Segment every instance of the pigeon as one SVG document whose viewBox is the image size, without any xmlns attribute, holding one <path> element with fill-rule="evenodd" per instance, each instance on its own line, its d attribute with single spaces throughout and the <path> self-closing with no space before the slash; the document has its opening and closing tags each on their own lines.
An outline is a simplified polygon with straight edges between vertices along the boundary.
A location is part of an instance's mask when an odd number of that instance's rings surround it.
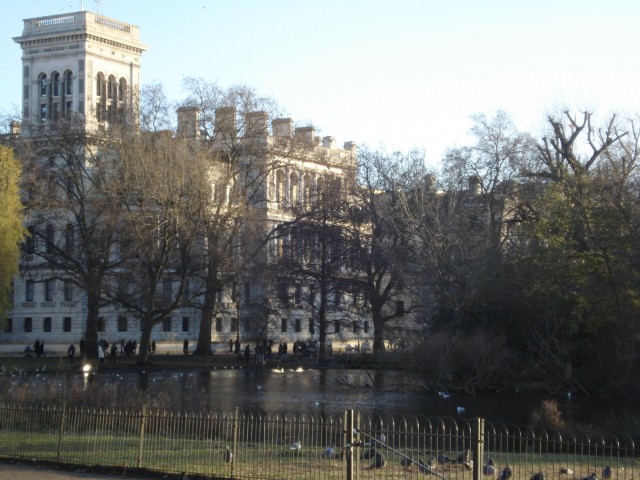
<svg viewBox="0 0 640 480">
<path fill-rule="evenodd" d="M 335 450 L 333 447 L 329 446 L 328 445 L 322 455 L 323 457 L 328 458 L 334 458 L 335 456 Z"/>
<path fill-rule="evenodd" d="M 457 463 L 461 464 L 466 462 L 470 461 L 471 457 L 471 453 L 469 449 L 466 449 L 464 453 L 460 454 L 457 458 Z"/>
<path fill-rule="evenodd" d="M 463 414 L 465 411 L 466 410 L 465 407 L 459 406 L 458 407 L 457 405 L 456 410 L 458 414 Z"/>
<path fill-rule="evenodd" d="M 450 458 L 442 452 L 438 454 L 437 461 L 442 464 L 445 463 L 450 463 Z"/>
<path fill-rule="evenodd" d="M 498 480 L 507 480 L 511 478 L 513 474 L 512 470 L 510 466 L 506 466 L 501 472 L 498 478 L 500 479 Z"/>
<path fill-rule="evenodd" d="M 496 473 L 495 467 L 495 463 L 493 458 L 489 457 L 487 461 L 487 463 L 483 468 L 483 474 L 486 475 L 495 476 L 495 471 Z"/>
<path fill-rule="evenodd" d="M 602 478 L 605 480 L 607 480 L 611 479 L 612 475 L 612 470 L 610 466 L 607 466 L 603 468 L 602 473 Z"/>
<path fill-rule="evenodd" d="M 583 478 L 583 480 L 598 480 L 597 476 L 594 471 L 593 473 L 592 473 L 588 476 Z"/>
<path fill-rule="evenodd" d="M 224 458 L 226 463 L 232 463 L 233 459 L 233 454 L 229 447 L 227 445 L 226 449 L 226 453 L 225 451 Z"/>
<path fill-rule="evenodd" d="M 405 457 L 403 457 L 402 459 L 401 457 L 400 465 L 406 470 L 410 469 L 411 468 L 413 464 L 413 460 L 409 458 Z"/>
<path fill-rule="evenodd" d="M 545 476 L 544 473 L 540 472 L 539 472 L 531 476 L 530 480 L 545 480 Z"/>
<path fill-rule="evenodd" d="M 421 459 L 418 462 L 418 470 L 422 473 L 427 474 L 431 474 L 434 469 L 433 463 L 433 459 L 426 463 Z"/>
<path fill-rule="evenodd" d="M 379 435 L 376 435 L 375 439 L 377 443 L 387 444 L 386 443 L 386 437 L 384 433 L 380 433 Z"/>
<path fill-rule="evenodd" d="M 376 452 L 374 458 L 374 462 L 368 467 L 370 470 L 377 469 L 381 469 L 385 467 L 386 465 L 386 460 L 383 454 L 379 452 Z"/>
<path fill-rule="evenodd" d="M 375 457 L 375 453 L 376 453 L 375 449 L 371 449 L 363 453 L 362 458 L 365 459 L 372 459 Z"/>
<path fill-rule="evenodd" d="M 302 446 L 300 441 L 294 441 L 291 445 L 289 449 L 292 451 L 296 451 L 297 452 L 301 450 Z"/>
<path fill-rule="evenodd" d="M 560 468 L 560 474 L 563 475 L 573 475 L 573 470 L 567 467 L 564 467 L 564 466 Z"/>
</svg>

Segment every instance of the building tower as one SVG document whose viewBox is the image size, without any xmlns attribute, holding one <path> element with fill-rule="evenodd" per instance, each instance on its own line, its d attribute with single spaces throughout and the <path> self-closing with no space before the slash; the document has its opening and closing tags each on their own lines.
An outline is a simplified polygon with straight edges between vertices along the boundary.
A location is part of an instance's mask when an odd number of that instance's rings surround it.
<svg viewBox="0 0 640 480">
<path fill-rule="evenodd" d="M 79 119 L 86 128 L 105 126 L 116 119 L 127 122 L 136 122 L 136 116 L 132 114 L 139 94 L 140 78 L 140 58 L 146 47 L 139 41 L 139 27 L 87 11 L 25 19 L 22 35 L 13 39 L 22 47 L 22 134 L 31 135 L 64 119 Z"/>
</svg>

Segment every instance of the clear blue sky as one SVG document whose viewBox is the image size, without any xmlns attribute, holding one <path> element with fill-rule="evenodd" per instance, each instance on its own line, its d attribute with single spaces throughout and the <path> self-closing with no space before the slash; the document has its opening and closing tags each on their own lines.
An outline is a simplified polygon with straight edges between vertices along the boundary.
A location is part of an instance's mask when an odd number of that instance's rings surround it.
<svg viewBox="0 0 640 480">
<path fill-rule="evenodd" d="M 469 115 L 481 112 L 491 115 L 499 107 L 511 114 L 520 130 L 539 133 L 546 113 L 564 107 L 590 109 L 603 116 L 615 111 L 628 115 L 640 114 L 640 0 L 359 0 L 83 0 L 83 8 L 140 26 L 142 41 L 150 47 L 142 58 L 142 83 L 162 82 L 170 98 L 177 101 L 184 97 L 181 87 L 184 76 L 195 76 L 227 86 L 239 82 L 253 86 L 261 93 L 275 98 L 298 125 L 314 124 L 321 135 L 335 136 L 339 143 L 350 140 L 376 148 L 406 151 L 413 148 L 425 149 L 429 164 L 437 165 L 447 147 L 468 144 Z M 22 19 L 80 10 L 81 0 L 24 0 L 4 2 L 0 22 L 0 53 L 4 66 L 0 81 L 0 110 L 10 110 L 20 99 L 20 48 L 11 38 L 22 33 Z"/>
</svg>

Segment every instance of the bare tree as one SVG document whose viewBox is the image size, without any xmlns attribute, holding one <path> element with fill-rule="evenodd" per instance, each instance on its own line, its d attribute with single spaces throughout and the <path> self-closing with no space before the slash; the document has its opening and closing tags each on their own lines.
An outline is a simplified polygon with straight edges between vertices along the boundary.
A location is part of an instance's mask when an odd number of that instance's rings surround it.
<svg viewBox="0 0 640 480">
<path fill-rule="evenodd" d="M 170 134 L 162 132 L 124 136 L 117 149 L 119 166 L 117 193 L 123 208 L 123 214 L 119 225 L 123 236 L 120 247 L 122 267 L 109 291 L 110 297 L 128 311 L 133 312 L 140 322 L 141 332 L 138 364 L 148 364 L 150 338 L 153 327 L 169 318 L 173 312 L 190 303 L 188 288 L 190 275 L 201 267 L 197 263 L 198 240 L 202 234 L 203 198 L 208 192 L 202 172 L 205 165 L 201 152 L 184 139 L 173 138 Z"/>
<path fill-rule="evenodd" d="M 36 137 L 27 137 L 21 141 L 21 156 L 25 165 L 24 185 L 28 196 L 26 203 L 29 213 L 27 222 L 30 238 L 26 246 L 27 251 L 45 263 L 34 261 L 28 271 L 35 275 L 39 272 L 50 281 L 61 281 L 85 291 L 87 300 L 87 315 L 84 336 L 88 354 L 97 355 L 98 327 L 100 309 L 107 304 L 103 293 L 106 280 L 112 270 L 118 267 L 119 261 L 110 255 L 118 240 L 118 225 L 122 205 L 112 194 L 114 178 L 112 174 L 113 157 L 109 155 L 110 134 L 88 133 L 74 121 L 57 123 L 56 128 L 43 131 Z"/>
</svg>

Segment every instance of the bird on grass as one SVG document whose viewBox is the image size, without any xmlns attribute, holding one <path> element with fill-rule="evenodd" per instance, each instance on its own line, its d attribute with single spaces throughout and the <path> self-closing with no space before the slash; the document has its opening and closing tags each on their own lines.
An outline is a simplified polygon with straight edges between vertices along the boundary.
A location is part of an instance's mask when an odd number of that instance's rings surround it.
<svg viewBox="0 0 640 480">
<path fill-rule="evenodd" d="M 583 478 L 582 480 L 598 480 L 597 476 L 594 471 L 593 473 L 592 473 L 588 476 Z"/>
<path fill-rule="evenodd" d="M 495 462 L 493 458 L 489 457 L 486 464 L 483 468 L 483 474 L 486 475 L 495 476 L 496 469 L 495 468 Z"/>
<path fill-rule="evenodd" d="M 445 454 L 441 452 L 438 455 L 437 459 L 438 463 L 444 464 L 445 463 L 450 463 L 451 461 L 451 459 Z"/>
<path fill-rule="evenodd" d="M 376 453 L 375 449 L 371 449 L 363 453 L 362 458 L 365 459 L 372 459 L 374 458 Z"/>
<path fill-rule="evenodd" d="M 334 458 L 336 457 L 334 448 L 330 446 L 326 446 L 325 450 L 322 455 L 322 457 L 327 458 Z"/>
<path fill-rule="evenodd" d="M 232 463 L 233 459 L 233 454 L 228 445 L 226 448 L 226 453 L 225 451 L 224 458 L 226 463 Z"/>
<path fill-rule="evenodd" d="M 400 465 L 406 470 L 412 469 L 411 468 L 414 462 L 413 461 L 413 460 L 407 457 L 403 457 L 400 461 Z"/>
<path fill-rule="evenodd" d="M 471 453 L 469 449 L 466 449 L 465 452 L 460 454 L 457 458 L 457 463 L 461 464 L 467 462 L 471 459 Z"/>
<path fill-rule="evenodd" d="M 376 469 L 381 469 L 385 467 L 386 465 L 386 460 L 384 456 L 381 452 L 376 452 L 374 458 L 374 462 L 367 468 L 371 470 Z"/>
<path fill-rule="evenodd" d="M 498 480 L 507 480 L 511 478 L 513 474 L 512 470 L 510 466 L 506 466 L 501 472 L 498 478 L 500 479 Z"/>
<path fill-rule="evenodd" d="M 189 480 L 189 478 L 186 472 L 182 472 L 180 478 L 180 480 Z"/>
<path fill-rule="evenodd" d="M 294 441 L 291 445 L 289 449 L 292 451 L 298 452 L 301 450 L 302 446 L 300 441 Z"/>
<path fill-rule="evenodd" d="M 418 462 L 418 471 L 424 474 L 431 474 L 435 469 L 433 459 L 432 459 L 425 463 L 421 458 Z"/>
<path fill-rule="evenodd" d="M 560 468 L 560 474 L 563 475 L 573 475 L 573 470 L 567 467 L 564 466 Z"/>
<path fill-rule="evenodd" d="M 602 478 L 605 480 L 607 480 L 611 479 L 612 475 L 612 470 L 610 466 L 607 466 L 603 468 L 602 473 Z"/>
<path fill-rule="evenodd" d="M 531 476 L 530 480 L 545 480 L 545 476 L 543 472 L 537 472 L 537 473 L 532 476 Z"/>
</svg>

